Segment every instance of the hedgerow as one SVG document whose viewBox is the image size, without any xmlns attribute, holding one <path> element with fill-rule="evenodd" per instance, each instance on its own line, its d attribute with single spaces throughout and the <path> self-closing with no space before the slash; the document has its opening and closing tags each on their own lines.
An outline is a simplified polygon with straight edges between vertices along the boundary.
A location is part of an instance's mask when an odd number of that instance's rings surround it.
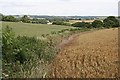
<svg viewBox="0 0 120 80">
<path fill-rule="evenodd" d="M 3 32 L 2 35 L 2 41 L 3 41 L 2 45 L 2 49 L 3 65 L 3 73 L 8 74 L 10 78 L 11 77 L 14 76 L 10 74 L 14 74 L 18 72 L 19 72 L 21 64 L 23 67 L 27 66 L 27 68 L 32 67 L 28 65 L 27 65 L 24 64 L 28 63 L 30 63 L 32 60 L 32 63 L 36 63 L 36 61 L 41 61 L 39 60 L 43 61 L 42 60 L 46 63 L 46 62 L 50 62 L 54 57 L 56 52 L 56 49 L 53 41 L 51 40 L 53 39 L 49 40 L 43 40 L 45 41 L 38 39 L 37 39 L 34 37 L 21 36 L 15 37 L 15 33 L 13 32 L 11 28 L 7 27 L 6 28 Z M 17 65 L 17 71 L 15 68 Z M 35 64 L 31 65 L 34 66 L 34 65 Z M 22 65 L 26 65 L 25 66 L 24 66 Z"/>
</svg>

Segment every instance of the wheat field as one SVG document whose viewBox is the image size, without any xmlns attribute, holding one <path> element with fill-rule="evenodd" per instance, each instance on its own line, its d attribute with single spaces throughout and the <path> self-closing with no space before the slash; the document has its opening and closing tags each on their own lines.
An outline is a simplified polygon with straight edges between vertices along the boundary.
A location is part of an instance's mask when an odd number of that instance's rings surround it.
<svg viewBox="0 0 120 80">
<path fill-rule="evenodd" d="M 50 74 L 48 76 L 51 78 L 113 78 L 118 76 L 118 62 L 117 64 L 118 58 L 118 30 L 117 28 L 115 29 L 107 29 L 95 31 L 89 33 L 81 34 L 74 38 L 69 44 L 65 44 L 63 48 L 51 64 L 50 63 L 51 70 Z"/>
</svg>

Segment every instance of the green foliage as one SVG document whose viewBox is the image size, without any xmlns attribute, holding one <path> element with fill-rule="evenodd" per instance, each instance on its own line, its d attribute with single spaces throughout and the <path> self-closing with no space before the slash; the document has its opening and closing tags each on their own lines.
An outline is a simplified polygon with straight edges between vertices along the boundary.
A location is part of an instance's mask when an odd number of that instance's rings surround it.
<svg viewBox="0 0 120 80">
<path fill-rule="evenodd" d="M 2 21 L 4 17 L 4 15 L 0 13 L 0 21 Z"/>
<path fill-rule="evenodd" d="M 89 28 L 93 28 L 91 27 L 96 28 L 101 28 L 105 27 L 106 28 L 115 27 L 119 27 L 119 22 L 114 16 L 111 16 L 107 17 L 107 18 L 103 20 L 103 22 L 99 20 L 94 20 L 96 21 L 92 22 L 92 24 L 84 22 L 77 22 L 73 24 L 72 25 L 72 26 L 77 27 L 86 28 L 84 27 Z"/>
<path fill-rule="evenodd" d="M 107 17 L 107 18 L 103 20 L 104 24 L 104 27 L 110 28 L 111 27 L 119 27 L 119 22 L 114 16 L 111 16 Z"/>
<path fill-rule="evenodd" d="M 92 27 L 97 28 L 103 27 L 103 22 L 99 20 L 96 20 L 92 22 Z"/>
<path fill-rule="evenodd" d="M 21 21 L 26 23 L 30 23 L 30 20 L 28 16 L 26 15 L 24 15 L 21 19 Z"/>
<path fill-rule="evenodd" d="M 61 25 L 72 26 L 70 25 L 72 24 L 61 21 L 55 21 L 51 24 L 56 25 Z"/>
<path fill-rule="evenodd" d="M 2 16 L 2 20 L 5 21 L 16 22 L 18 20 L 13 16 Z"/>
<path fill-rule="evenodd" d="M 11 30 L 8 26 L 5 30 L 4 32 L 3 30 L 3 48 L 2 46 L 3 50 L 3 59 L 7 61 L 8 62 L 13 62 L 20 61 L 20 63 L 24 63 L 25 61 L 29 61 L 29 59 L 31 59 L 33 55 L 33 54 L 38 55 L 40 59 L 43 59 L 48 60 L 46 59 L 48 55 L 48 57 L 49 57 L 48 53 L 51 54 L 53 54 L 48 52 L 50 51 L 49 50 L 48 48 L 54 47 L 54 43 L 53 45 L 52 40 L 49 40 L 52 42 L 47 41 L 37 40 L 36 38 L 32 37 L 27 37 L 25 36 L 21 37 L 19 36 L 16 38 L 13 31 L 11 31 Z M 45 50 L 47 49 L 48 51 Z M 52 50 L 51 48 L 50 50 Z"/>
<path fill-rule="evenodd" d="M 48 23 L 46 19 L 32 19 L 32 23 L 35 23 L 40 24 L 38 23 L 43 24 L 47 24 Z"/>
<path fill-rule="evenodd" d="M 75 22 L 77 23 L 73 23 L 72 26 L 77 27 L 81 27 L 80 24 L 80 22 Z"/>
<path fill-rule="evenodd" d="M 55 21 L 51 24 L 56 25 L 63 25 L 65 23 L 62 21 Z"/>
<path fill-rule="evenodd" d="M 2 44 L 3 42 L 2 47 L 2 51 L 3 59 L 4 59 L 8 62 L 12 62 L 13 60 L 13 55 L 15 55 L 11 52 L 13 52 L 13 46 L 11 45 L 14 45 L 15 41 L 14 35 L 15 37 L 15 35 L 13 31 L 10 30 L 12 29 L 7 26 L 5 30 L 3 31 L 2 40 Z"/>
<path fill-rule="evenodd" d="M 84 27 L 88 28 L 91 28 L 91 24 L 86 22 L 77 22 L 73 24 L 72 25 L 72 26 L 77 27 L 86 28 Z"/>
<path fill-rule="evenodd" d="M 54 60 L 55 53 L 56 55 L 56 50 L 55 45 L 51 38 L 49 40 L 45 40 L 45 41 L 37 39 L 33 37 L 29 37 L 25 36 L 21 37 L 22 36 L 15 37 L 15 35 L 11 28 L 10 28 L 7 26 L 3 32 L 3 36 L 2 39 L 3 43 L 2 44 L 2 49 L 3 63 L 4 69 L 3 67 L 3 72 L 10 75 L 19 72 L 19 71 L 21 64 L 24 68 L 26 66 L 23 66 L 27 63 L 30 63 L 30 61 L 34 62 L 31 64 L 33 64 L 32 66 L 34 66 L 35 61 L 38 61 L 43 60 L 45 62 L 50 62 L 53 58 Z M 28 65 L 26 65 L 29 69 L 30 66 Z M 15 71 L 16 65 L 18 69 L 16 70 Z"/>
<path fill-rule="evenodd" d="M 92 28 L 92 25 L 90 23 L 86 22 L 85 25 L 86 28 Z"/>
<path fill-rule="evenodd" d="M 54 31 L 52 31 L 51 34 L 56 34 L 56 32 Z"/>
</svg>

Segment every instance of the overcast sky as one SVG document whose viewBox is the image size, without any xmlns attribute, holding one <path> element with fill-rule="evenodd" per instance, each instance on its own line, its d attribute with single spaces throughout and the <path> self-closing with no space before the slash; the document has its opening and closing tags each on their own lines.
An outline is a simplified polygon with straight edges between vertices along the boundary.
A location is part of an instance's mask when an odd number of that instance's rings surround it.
<svg viewBox="0 0 120 80">
<path fill-rule="evenodd" d="M 117 16 L 118 14 L 118 1 L 120 0 L 0 0 L 0 13 L 2 13 L 6 15 L 17 14 L 22 15 L 26 14 L 26 15 L 30 14 L 31 15 L 48 15 L 65 16 L 76 15 L 81 16 L 107 16 L 112 15 Z"/>
</svg>

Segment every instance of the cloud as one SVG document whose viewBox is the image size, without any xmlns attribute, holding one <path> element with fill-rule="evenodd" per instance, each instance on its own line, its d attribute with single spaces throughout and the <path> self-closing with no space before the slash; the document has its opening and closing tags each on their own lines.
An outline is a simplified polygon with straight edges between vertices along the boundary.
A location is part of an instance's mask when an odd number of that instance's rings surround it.
<svg viewBox="0 0 120 80">
<path fill-rule="evenodd" d="M 0 9 L 0 13 L 1 12 L 4 14 L 30 14 L 47 15 L 117 15 L 118 11 L 117 12 L 118 8 L 117 6 L 118 4 L 118 0 L 108 0 L 110 1 L 104 0 L 88 0 L 90 1 L 86 0 L 18 0 L 20 1 L 16 0 L 0 0 L 0 7 L 2 7 L 2 9 Z"/>
</svg>

